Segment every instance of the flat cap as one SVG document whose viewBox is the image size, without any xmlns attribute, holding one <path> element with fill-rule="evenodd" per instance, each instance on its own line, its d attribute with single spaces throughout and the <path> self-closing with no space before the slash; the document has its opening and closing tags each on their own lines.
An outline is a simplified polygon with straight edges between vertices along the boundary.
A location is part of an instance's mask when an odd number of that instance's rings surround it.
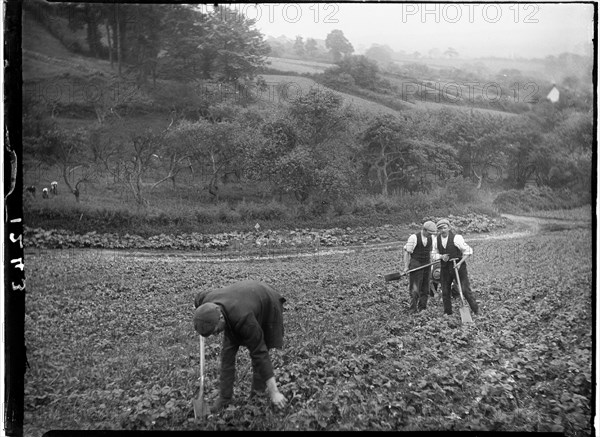
<svg viewBox="0 0 600 437">
<path fill-rule="evenodd" d="M 439 220 L 437 223 L 437 228 L 439 228 L 445 225 L 446 226 L 450 227 L 450 223 L 449 220 L 444 218 L 444 219 Z"/>
<path fill-rule="evenodd" d="M 433 233 L 437 232 L 436 224 L 432 221 L 426 221 L 423 225 L 423 229 Z"/>
<path fill-rule="evenodd" d="M 197 293 L 194 300 L 194 304 L 195 308 L 198 308 L 203 302 L 203 301 L 208 293 L 209 293 L 209 290 L 204 290 Z"/>
<path fill-rule="evenodd" d="M 213 332 L 219 321 L 220 315 L 220 310 L 218 305 L 210 302 L 201 305 L 196 309 L 193 318 L 194 328 L 196 332 L 205 337 L 209 336 Z"/>
</svg>

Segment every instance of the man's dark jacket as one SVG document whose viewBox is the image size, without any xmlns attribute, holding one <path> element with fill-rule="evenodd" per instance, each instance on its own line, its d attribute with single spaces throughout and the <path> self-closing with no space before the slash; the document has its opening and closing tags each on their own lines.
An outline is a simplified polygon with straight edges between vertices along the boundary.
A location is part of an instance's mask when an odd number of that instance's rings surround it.
<svg viewBox="0 0 600 437">
<path fill-rule="evenodd" d="M 255 280 L 244 280 L 222 288 L 198 293 L 195 299 L 195 307 L 211 302 L 220 306 L 224 315 L 226 323 L 221 360 L 221 397 L 226 398 L 231 398 L 235 376 L 235 359 L 240 345 L 248 348 L 252 363 L 254 373 L 258 374 L 264 383 L 274 375 L 272 366 L 267 349 L 282 347 L 284 331 L 283 322 L 283 304 L 286 300 L 269 285 Z"/>
</svg>

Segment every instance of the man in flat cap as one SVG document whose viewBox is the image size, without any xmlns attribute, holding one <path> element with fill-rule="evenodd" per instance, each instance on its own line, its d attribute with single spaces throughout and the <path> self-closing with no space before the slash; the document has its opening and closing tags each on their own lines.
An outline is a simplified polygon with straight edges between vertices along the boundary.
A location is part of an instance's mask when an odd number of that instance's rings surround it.
<svg viewBox="0 0 600 437">
<path fill-rule="evenodd" d="M 240 346 L 244 346 L 248 348 L 252 363 L 253 375 L 250 397 L 268 390 L 272 403 L 278 407 L 284 407 L 287 401 L 283 394 L 278 390 L 268 349 L 282 347 L 284 331 L 283 322 L 283 304 L 286 300 L 269 285 L 255 280 L 243 280 L 218 289 L 198 292 L 195 298 L 194 329 L 201 335 L 206 337 L 224 332 L 223 344 L 221 354 L 220 383 L 220 396 L 213 408 L 213 412 L 219 411 L 231 402 L 235 377 L 235 359 Z"/>
<path fill-rule="evenodd" d="M 453 264 L 450 260 L 455 258 L 459 260 L 456 264 L 459 273 L 460 283 L 465 300 L 469 303 L 471 309 L 474 314 L 478 314 L 479 310 L 478 305 L 471 291 L 468 275 L 466 261 L 472 254 L 473 250 L 464 240 L 462 236 L 451 231 L 451 226 L 449 220 L 444 218 L 437 222 L 438 235 L 433 244 L 432 258 L 435 260 L 440 259 L 440 281 L 442 292 L 442 300 L 445 314 L 452 314 L 452 305 L 451 301 L 452 285 L 453 281 L 456 281 L 456 277 Z"/>
<path fill-rule="evenodd" d="M 438 229 L 433 221 L 426 221 L 423 225 L 421 231 L 417 234 L 411 234 L 408 239 L 404 247 L 404 263 L 405 267 L 404 272 L 423 266 L 431 262 L 431 255 L 433 244 L 433 237 Z M 409 273 L 409 282 L 410 304 L 409 311 L 414 312 L 426 309 L 429 293 L 430 268 L 426 267 L 416 271 Z"/>
</svg>

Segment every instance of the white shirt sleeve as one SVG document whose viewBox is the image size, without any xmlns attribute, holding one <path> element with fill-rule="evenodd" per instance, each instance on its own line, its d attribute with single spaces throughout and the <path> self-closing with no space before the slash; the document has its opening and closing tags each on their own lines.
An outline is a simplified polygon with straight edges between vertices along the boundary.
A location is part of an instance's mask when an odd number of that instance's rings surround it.
<svg viewBox="0 0 600 437">
<path fill-rule="evenodd" d="M 433 237 L 432 238 L 432 244 L 431 259 L 432 261 L 436 261 L 440 259 L 442 255 L 440 255 L 437 249 L 437 237 L 435 236 Z"/>
<path fill-rule="evenodd" d="M 411 234 L 408 239 L 406 244 L 405 244 L 404 248 L 407 252 L 412 254 L 417 243 L 417 238 L 416 234 Z"/>
<path fill-rule="evenodd" d="M 463 237 L 461 236 L 463 235 L 455 235 L 454 240 L 454 245 L 461 250 L 462 254 L 465 255 L 472 255 L 473 253 L 473 249 L 465 242 Z"/>
</svg>

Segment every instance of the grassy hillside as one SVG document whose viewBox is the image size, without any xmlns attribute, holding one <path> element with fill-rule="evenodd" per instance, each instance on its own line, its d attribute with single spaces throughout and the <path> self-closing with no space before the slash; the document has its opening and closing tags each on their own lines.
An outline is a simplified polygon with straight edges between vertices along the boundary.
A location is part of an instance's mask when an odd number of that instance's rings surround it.
<svg viewBox="0 0 600 437">
<path fill-rule="evenodd" d="M 307 93 L 310 88 L 330 89 L 316 82 L 312 79 L 303 76 L 287 75 L 265 74 L 262 76 L 270 87 L 276 91 L 279 89 L 285 90 L 283 95 L 287 95 L 289 99 L 293 99 L 297 95 L 301 95 Z M 345 102 L 359 110 L 370 114 L 383 113 L 398 114 L 398 111 L 382 104 L 364 98 L 333 90 L 330 90 L 343 97 Z M 277 96 L 276 101 L 279 103 L 287 103 L 288 100 L 281 96 Z M 285 65 L 285 59 L 279 59 L 281 65 Z"/>
<path fill-rule="evenodd" d="M 503 116 L 514 116 L 515 114 L 511 112 L 482 108 L 467 104 L 455 105 L 456 99 L 448 93 L 456 90 L 456 86 L 459 82 L 446 79 L 440 79 L 436 81 L 424 80 L 429 78 L 419 78 L 406 76 L 402 77 L 396 74 L 381 73 L 382 77 L 400 90 L 402 98 L 396 98 L 397 103 L 393 107 L 387 106 L 379 102 L 375 102 L 365 97 L 355 96 L 345 93 L 338 93 L 343 95 L 358 107 L 367 111 L 393 113 L 398 113 L 398 106 L 404 110 L 435 110 L 443 108 L 449 108 L 460 111 L 474 111 Z M 291 73 L 318 74 L 335 65 L 320 62 L 302 61 L 296 59 L 278 58 L 271 57 L 269 66 L 271 70 L 277 70 L 283 73 L 289 73 L 284 75 L 268 74 L 263 76 L 270 83 L 288 83 L 291 89 L 300 89 L 304 91 L 316 83 L 307 77 L 294 75 Z M 466 98 L 471 95 L 478 96 L 483 96 L 482 86 L 469 88 L 463 85 L 460 89 L 460 94 Z M 415 95 L 416 89 L 427 89 L 427 94 L 423 97 Z M 390 96 L 381 95 L 382 98 L 390 98 Z M 445 88 L 450 83 L 451 87 Z"/>
<path fill-rule="evenodd" d="M 335 64 L 304 60 L 272 57 L 268 57 L 267 60 L 268 66 L 273 69 L 286 72 L 293 72 L 301 74 L 304 73 L 321 73 Z"/>
<path fill-rule="evenodd" d="M 22 21 L 23 31 L 22 39 L 23 61 L 23 79 L 25 83 L 36 82 L 44 79 L 53 80 L 66 74 L 74 76 L 84 77 L 89 74 L 96 74 L 101 73 L 110 75 L 114 73 L 108 61 L 90 58 L 73 53 L 60 41 L 52 35 L 27 12 L 24 12 Z M 84 38 L 81 34 L 78 38 Z"/>
<path fill-rule="evenodd" d="M 77 203 L 64 187 L 61 170 L 26 154 L 23 166 L 24 186 L 49 187 L 52 181 L 59 181 L 62 194 L 51 201 L 38 197 L 24 196 L 26 221 L 32 226 L 77 229 L 82 232 L 98 229 L 99 223 L 110 222 L 115 231 L 129 232 L 160 233 L 192 232 L 200 230 L 215 232 L 253 227 L 257 216 L 270 221 L 268 225 L 282 228 L 298 225 L 319 227 L 418 222 L 426 215 L 461 214 L 467 207 L 469 212 L 497 214 L 493 206 L 494 192 L 482 191 L 464 206 L 448 199 L 443 189 L 429 195 L 400 193 L 384 198 L 373 196 L 342 205 L 300 205 L 290 194 L 274 198 L 268 187 L 244 182 L 229 182 L 221 185 L 221 201 L 215 201 L 206 190 L 207 176 L 186 170 L 181 172 L 174 183 L 169 181 L 155 187 L 155 183 L 165 177 L 166 169 L 157 165 L 146 174 L 142 183 L 148 205 L 142 208 L 137 205 L 127 184 L 100 168 L 91 180 L 81 186 L 81 202 Z M 171 121 L 170 108 L 174 101 L 190 102 L 190 108 L 197 104 L 195 93 L 177 82 L 162 80 L 141 88 L 125 74 L 117 78 L 116 67 L 107 62 L 74 54 L 26 13 L 24 17 L 23 52 L 24 99 L 41 108 L 46 116 L 53 113 L 52 121 L 67 129 L 87 129 L 100 126 L 104 128 L 103 137 L 127 147 L 133 135 L 149 128 L 163 130 Z M 305 93 L 311 86 L 324 87 L 294 68 L 321 72 L 328 64 L 303 62 L 297 60 L 273 59 L 274 65 L 292 74 L 265 74 L 264 78 L 269 86 L 267 95 L 246 107 L 267 108 L 272 112 L 280 110 L 295 93 Z M 435 109 L 450 106 L 459 110 L 469 110 L 464 106 L 455 106 L 439 103 L 398 101 L 396 105 L 388 104 L 394 97 L 374 101 L 365 97 L 336 91 L 347 103 L 368 114 L 384 113 L 399 114 L 398 109 L 409 110 Z M 98 113 L 103 111 L 110 123 L 98 124 Z M 487 111 L 500 115 L 507 115 L 498 111 Z"/>
</svg>

